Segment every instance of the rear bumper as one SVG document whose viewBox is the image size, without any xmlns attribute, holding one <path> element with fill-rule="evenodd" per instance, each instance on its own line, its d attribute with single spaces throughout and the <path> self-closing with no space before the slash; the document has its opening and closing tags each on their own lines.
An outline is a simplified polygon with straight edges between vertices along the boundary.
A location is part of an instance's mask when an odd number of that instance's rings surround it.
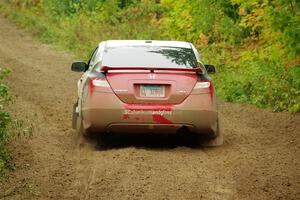
<svg viewBox="0 0 300 200">
<path fill-rule="evenodd" d="M 142 104 L 128 104 L 123 102 L 113 93 L 97 93 L 95 92 L 82 102 L 83 127 L 88 131 L 95 132 L 107 132 L 130 133 L 175 133 L 182 128 L 186 128 L 191 132 L 199 134 L 215 134 L 217 127 L 217 122 L 218 114 L 216 110 L 216 102 L 211 100 L 211 96 L 208 94 L 189 95 L 181 104 L 172 105 L 162 104 L 152 104 L 148 105 Z"/>
</svg>

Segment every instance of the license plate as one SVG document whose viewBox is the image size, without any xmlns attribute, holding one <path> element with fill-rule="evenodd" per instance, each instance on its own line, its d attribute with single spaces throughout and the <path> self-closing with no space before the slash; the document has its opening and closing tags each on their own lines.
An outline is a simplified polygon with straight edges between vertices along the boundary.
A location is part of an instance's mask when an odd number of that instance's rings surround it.
<svg viewBox="0 0 300 200">
<path fill-rule="evenodd" d="M 143 97 L 164 97 L 165 95 L 165 86 L 161 85 L 141 85 L 140 88 L 140 96 Z"/>
</svg>

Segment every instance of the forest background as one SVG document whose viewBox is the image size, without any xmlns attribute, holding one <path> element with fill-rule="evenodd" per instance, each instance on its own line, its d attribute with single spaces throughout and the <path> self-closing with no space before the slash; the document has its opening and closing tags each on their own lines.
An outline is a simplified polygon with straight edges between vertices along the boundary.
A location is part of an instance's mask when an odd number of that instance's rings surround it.
<svg viewBox="0 0 300 200">
<path fill-rule="evenodd" d="M 296 0 L 164 0 L 4 0 L 0 5 L 0 11 L 10 19 L 34 33 L 44 42 L 53 44 L 57 47 L 71 51 L 77 56 L 87 59 L 93 48 L 102 40 L 117 39 L 149 39 L 182 40 L 192 42 L 200 51 L 204 62 L 216 65 L 218 71 L 214 78 L 218 94 L 221 100 L 253 104 L 259 107 L 270 108 L 274 111 L 280 111 L 287 110 L 294 113 L 300 111 L 300 1 Z"/>
</svg>

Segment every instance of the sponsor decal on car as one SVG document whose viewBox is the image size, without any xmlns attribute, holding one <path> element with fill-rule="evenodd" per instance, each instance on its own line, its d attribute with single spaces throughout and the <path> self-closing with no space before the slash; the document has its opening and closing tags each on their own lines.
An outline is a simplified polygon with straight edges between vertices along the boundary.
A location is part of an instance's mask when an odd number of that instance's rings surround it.
<svg viewBox="0 0 300 200">
<path fill-rule="evenodd" d="M 162 116 L 167 115 L 171 115 L 173 114 L 172 110 L 129 110 L 125 109 L 123 114 L 126 115 L 158 115 Z"/>
</svg>

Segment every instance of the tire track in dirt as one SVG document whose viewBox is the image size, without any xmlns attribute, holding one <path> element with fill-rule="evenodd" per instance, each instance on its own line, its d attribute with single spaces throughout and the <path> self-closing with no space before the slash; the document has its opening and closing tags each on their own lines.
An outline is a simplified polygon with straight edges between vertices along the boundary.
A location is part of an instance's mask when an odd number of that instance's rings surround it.
<svg viewBox="0 0 300 200">
<path fill-rule="evenodd" d="M 78 141 L 78 137 L 75 132 L 71 130 L 71 113 L 72 105 L 76 98 L 76 82 L 80 74 L 72 73 L 69 69 L 70 63 L 75 59 L 70 55 L 33 40 L 30 36 L 9 23 L 4 19 L 0 17 L 0 67 L 7 67 L 12 68 L 13 72 L 8 80 L 9 85 L 16 96 L 15 102 L 11 107 L 12 113 L 19 118 L 23 118 L 34 115 L 35 129 L 32 138 L 13 141 L 9 146 L 13 150 L 15 157 L 13 161 L 16 166 L 16 170 L 12 171 L 8 178 L 0 182 L 0 198 L 5 199 L 297 199 L 300 195 L 300 164 L 299 160 L 300 146 L 299 136 L 300 132 L 300 116 L 286 113 L 274 113 L 247 105 L 221 103 L 219 107 L 225 136 L 225 145 L 219 148 L 193 148 L 186 145 L 178 145 L 173 137 L 149 136 L 116 138 L 108 144 L 112 147 L 106 150 L 98 150 L 95 140 Z"/>
</svg>

